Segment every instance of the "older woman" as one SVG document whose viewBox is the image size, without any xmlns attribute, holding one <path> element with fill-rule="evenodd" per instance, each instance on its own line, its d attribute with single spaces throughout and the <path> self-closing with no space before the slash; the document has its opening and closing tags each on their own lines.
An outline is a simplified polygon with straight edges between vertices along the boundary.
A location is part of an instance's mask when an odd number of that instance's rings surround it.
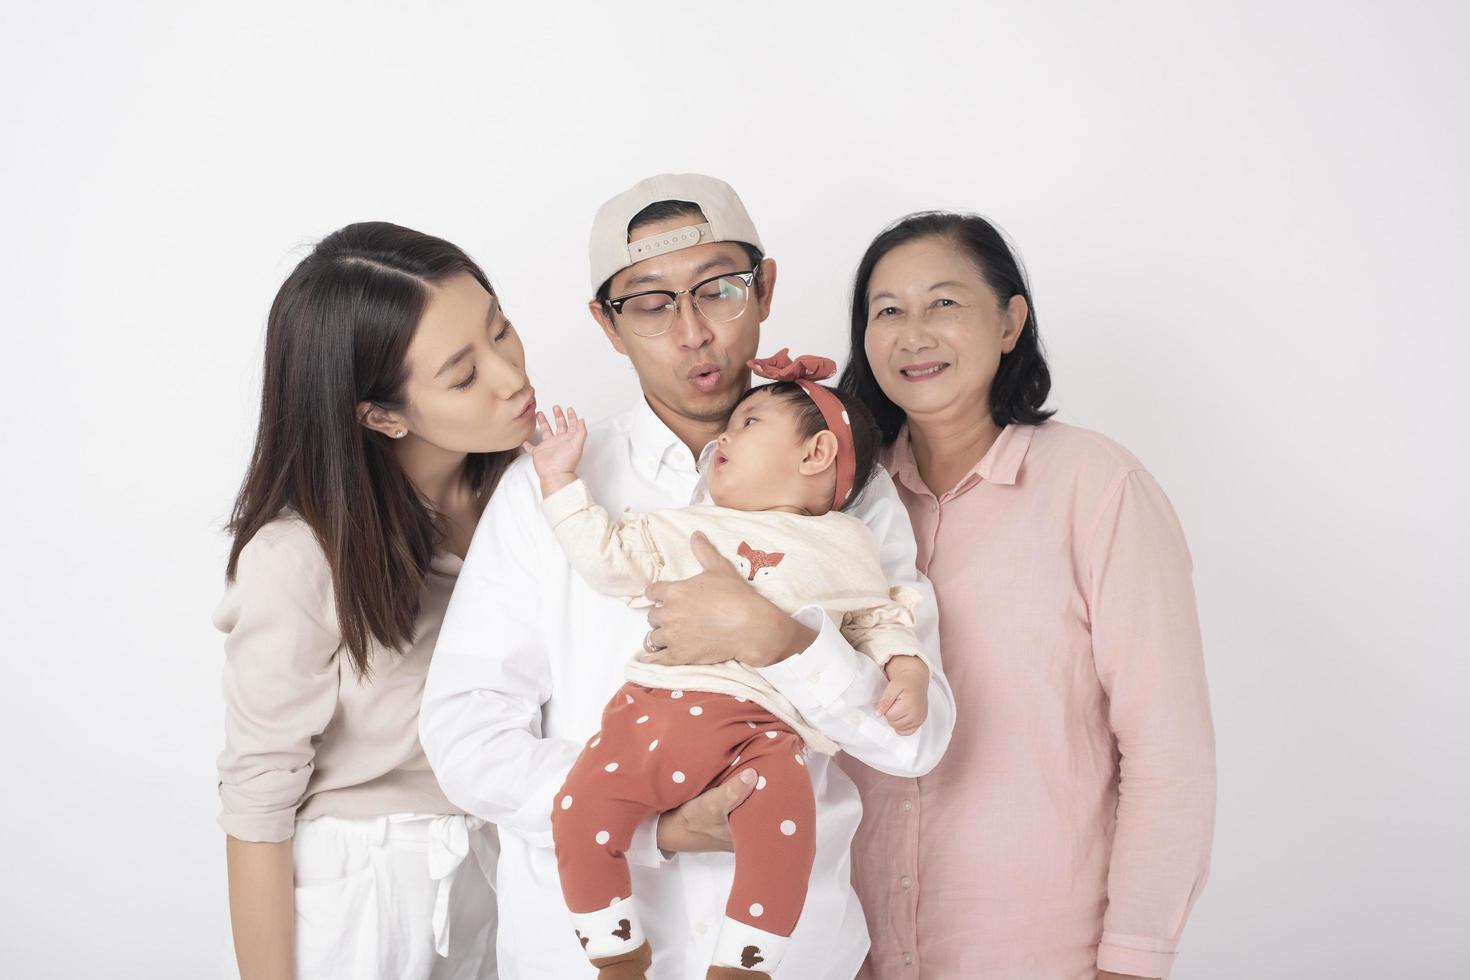
<svg viewBox="0 0 1470 980">
<path fill-rule="evenodd" d="M 929 776 L 901 780 L 847 761 L 866 806 L 854 853 L 856 877 L 873 941 L 863 976 L 1059 980 L 1168 976 L 1188 914 L 1207 877 L 1215 795 L 1213 738 L 1187 547 L 1164 492 L 1133 455 L 1101 435 L 1050 420 L 1043 408 L 1050 386 L 1027 282 L 1000 233 L 978 216 L 925 212 L 906 217 L 879 235 L 860 262 L 852 302 L 852 352 L 842 387 L 862 397 L 881 423 L 889 465 L 915 527 L 920 565 L 934 584 L 940 608 L 941 643 L 959 714 L 948 754 Z"/>
</svg>

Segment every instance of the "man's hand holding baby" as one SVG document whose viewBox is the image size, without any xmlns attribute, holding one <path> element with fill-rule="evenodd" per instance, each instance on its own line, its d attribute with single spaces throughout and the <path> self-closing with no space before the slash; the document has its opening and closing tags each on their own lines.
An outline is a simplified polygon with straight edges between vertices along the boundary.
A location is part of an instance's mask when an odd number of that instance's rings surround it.
<svg viewBox="0 0 1470 980">
<path fill-rule="evenodd" d="M 735 660 L 755 668 L 766 667 L 804 651 L 818 635 L 762 596 L 701 531 L 693 533 L 689 547 L 704 571 L 683 581 L 662 581 L 651 584 L 644 595 L 655 604 L 649 612 L 650 641 L 658 651 L 640 653 L 639 661 L 665 665 L 707 664 Z"/>
</svg>

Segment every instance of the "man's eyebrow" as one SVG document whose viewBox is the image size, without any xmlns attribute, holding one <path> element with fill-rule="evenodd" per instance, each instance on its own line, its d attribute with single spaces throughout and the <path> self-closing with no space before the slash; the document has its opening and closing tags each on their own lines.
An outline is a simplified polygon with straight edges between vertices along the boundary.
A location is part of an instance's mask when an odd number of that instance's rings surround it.
<svg viewBox="0 0 1470 980">
<path fill-rule="evenodd" d="M 730 267 L 736 264 L 734 259 L 727 255 L 717 255 L 697 266 L 691 273 L 691 277 L 695 282 L 702 278 L 708 273 L 721 266 Z M 625 294 L 647 284 L 655 284 L 664 281 L 664 277 L 659 273 L 650 271 L 635 277 L 627 282 L 619 292 Z"/>
<path fill-rule="evenodd" d="M 704 277 L 706 273 L 713 272 L 717 267 L 735 265 L 734 260 L 727 255 L 717 255 L 696 267 L 691 273 L 691 277 L 696 281 Z"/>
<path fill-rule="evenodd" d="M 662 276 L 657 273 L 651 272 L 647 272 L 628 281 L 620 292 L 625 293 L 633 290 L 637 287 L 647 284 L 656 283 L 662 281 Z"/>
</svg>

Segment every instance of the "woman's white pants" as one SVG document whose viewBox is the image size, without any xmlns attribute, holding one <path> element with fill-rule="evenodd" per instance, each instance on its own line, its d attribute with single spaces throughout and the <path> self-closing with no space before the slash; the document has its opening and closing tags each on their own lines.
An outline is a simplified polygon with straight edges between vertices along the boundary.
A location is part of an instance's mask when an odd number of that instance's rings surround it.
<svg viewBox="0 0 1470 980">
<path fill-rule="evenodd" d="M 298 821 L 293 844 L 297 980 L 495 980 L 495 900 L 493 886 L 499 843 L 493 826 L 473 817 L 404 814 L 370 818 L 324 817 Z M 232 951 L 225 976 L 238 977 Z"/>
</svg>

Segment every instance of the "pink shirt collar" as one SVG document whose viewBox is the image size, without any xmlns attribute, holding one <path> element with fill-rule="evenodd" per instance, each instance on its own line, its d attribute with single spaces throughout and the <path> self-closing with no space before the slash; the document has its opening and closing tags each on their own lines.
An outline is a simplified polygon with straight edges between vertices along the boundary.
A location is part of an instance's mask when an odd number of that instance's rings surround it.
<svg viewBox="0 0 1470 980">
<path fill-rule="evenodd" d="M 1012 486 L 1017 483 L 1021 467 L 1032 440 L 1034 425 L 1009 424 L 1002 431 L 992 446 L 975 466 L 956 485 L 946 496 L 962 493 L 982 479 L 993 484 Z M 908 427 L 905 423 L 889 450 L 888 469 L 893 476 L 914 493 L 935 495 L 924 483 L 918 472 L 911 445 Z"/>
</svg>

